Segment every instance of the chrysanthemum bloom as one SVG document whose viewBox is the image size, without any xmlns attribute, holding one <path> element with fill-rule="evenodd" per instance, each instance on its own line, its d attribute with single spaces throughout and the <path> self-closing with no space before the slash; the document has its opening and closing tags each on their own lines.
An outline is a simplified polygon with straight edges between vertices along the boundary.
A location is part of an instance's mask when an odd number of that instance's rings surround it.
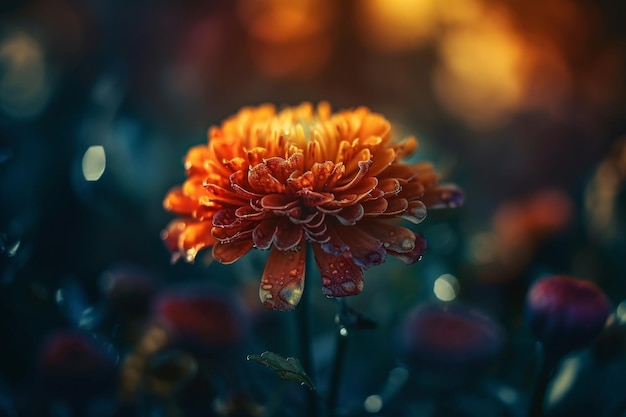
<svg viewBox="0 0 626 417">
<path fill-rule="evenodd" d="M 212 247 L 212 257 L 224 264 L 233 263 L 254 248 L 271 250 L 261 281 L 260 298 L 267 307 L 279 310 L 291 310 L 297 305 L 303 292 L 306 257 L 305 244 L 310 243 L 322 278 L 323 292 L 326 296 L 340 297 L 358 294 L 363 289 L 363 269 L 383 263 L 388 253 L 409 264 L 418 260 L 426 247 L 421 235 L 394 223 L 399 216 L 416 224 L 425 219 L 427 208 L 453 207 L 461 204 L 462 194 L 455 186 L 437 185 L 437 177 L 430 163 L 406 164 L 401 159 L 414 151 L 418 142 L 412 137 L 398 143 L 392 142 L 391 125 L 386 119 L 364 107 L 332 114 L 329 104 L 321 103 L 315 110 L 310 103 L 278 112 L 270 105 L 244 109 L 208 132 L 208 144 L 193 147 L 184 159 L 187 178 L 183 185 L 170 191 L 164 201 L 165 208 L 182 216 L 170 223 L 162 235 L 176 262 L 180 257 L 191 263 L 201 249 Z"/>
</svg>

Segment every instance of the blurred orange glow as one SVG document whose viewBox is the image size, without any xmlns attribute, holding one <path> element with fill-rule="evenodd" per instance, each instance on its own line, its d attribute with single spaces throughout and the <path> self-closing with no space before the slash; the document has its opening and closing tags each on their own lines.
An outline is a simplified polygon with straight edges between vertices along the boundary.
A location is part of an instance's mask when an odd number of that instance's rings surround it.
<svg viewBox="0 0 626 417">
<path fill-rule="evenodd" d="M 453 114 L 474 127 L 491 127 L 506 121 L 511 113 L 519 106 L 524 94 L 523 59 L 526 51 L 521 40 L 511 27 L 505 14 L 492 10 L 470 25 L 465 25 L 449 31 L 442 36 L 438 45 L 441 60 L 433 75 L 435 92 L 441 103 Z"/>
<path fill-rule="evenodd" d="M 357 16 L 358 30 L 365 43 L 372 48 L 384 51 L 393 52 L 405 51 L 418 48 L 431 38 L 437 27 L 436 12 L 437 1 L 431 0 L 364 0 L 355 2 Z"/>
<path fill-rule="evenodd" d="M 15 32 L 0 40 L 0 61 L 4 70 L 0 74 L 0 107 L 8 115 L 17 118 L 28 118 L 36 116 L 43 108 L 49 99 L 51 87 L 49 81 L 43 51 L 38 41 L 33 37 L 23 32 Z"/>
<path fill-rule="evenodd" d="M 330 59 L 333 41 L 331 29 L 336 17 L 335 3 L 327 0 L 296 0 L 292 1 L 280 0 L 241 0 L 238 5 L 238 15 L 249 37 L 249 47 L 251 56 L 261 74 L 272 77 L 291 77 L 308 80 L 322 70 Z"/>
<path fill-rule="evenodd" d="M 487 267 L 483 279 L 487 281 L 503 281 L 514 279 L 529 261 L 539 244 L 546 239 L 564 230 L 569 224 L 573 215 L 573 203 L 570 197 L 560 190 L 545 189 L 539 191 L 524 199 L 504 203 L 499 206 L 492 219 L 492 231 L 478 234 L 471 240 L 470 253 L 474 263 Z"/>
<path fill-rule="evenodd" d="M 615 143 L 609 154 L 599 165 L 594 175 L 586 187 L 584 201 L 585 207 L 587 228 L 592 238 L 602 241 L 607 242 L 614 238 L 620 232 L 619 225 L 619 220 L 622 213 L 617 206 L 617 201 L 620 191 L 624 189 L 626 182 L 626 136 Z"/>
</svg>

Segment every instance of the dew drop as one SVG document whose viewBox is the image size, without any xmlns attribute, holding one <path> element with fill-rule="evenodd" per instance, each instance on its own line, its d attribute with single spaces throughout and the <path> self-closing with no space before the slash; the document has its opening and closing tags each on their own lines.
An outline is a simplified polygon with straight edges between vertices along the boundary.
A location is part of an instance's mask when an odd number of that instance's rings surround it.
<svg viewBox="0 0 626 417">
<path fill-rule="evenodd" d="M 351 281 L 347 281 L 342 283 L 341 282 L 341 287 L 348 293 L 353 293 L 356 289 L 357 287 L 355 283 Z"/>
<path fill-rule="evenodd" d="M 263 290 L 271 290 L 273 286 L 270 284 L 263 284 L 262 287 Z"/>
<path fill-rule="evenodd" d="M 298 275 L 298 271 L 297 269 L 293 269 L 289 272 L 289 276 L 292 277 L 296 277 Z"/>
<path fill-rule="evenodd" d="M 324 277 L 323 276 L 322 281 L 323 286 L 327 287 L 330 286 L 332 282 L 330 278 L 326 277 Z"/>
<path fill-rule="evenodd" d="M 280 291 L 281 298 L 290 305 L 295 306 L 299 301 L 301 297 L 303 292 L 304 280 L 295 280 L 286 284 Z"/>
<path fill-rule="evenodd" d="M 338 272 L 338 270 L 334 269 L 334 270 L 330 272 L 334 275 L 336 275 Z"/>
<path fill-rule="evenodd" d="M 403 250 L 408 250 L 406 251 L 412 250 L 415 246 L 415 242 L 413 239 L 407 238 L 401 242 L 401 246 Z"/>
</svg>

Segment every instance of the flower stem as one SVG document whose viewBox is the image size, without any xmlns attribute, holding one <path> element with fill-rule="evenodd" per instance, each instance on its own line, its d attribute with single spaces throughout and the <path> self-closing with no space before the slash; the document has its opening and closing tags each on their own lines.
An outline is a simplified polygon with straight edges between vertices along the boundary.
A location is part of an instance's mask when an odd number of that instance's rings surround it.
<svg viewBox="0 0 626 417">
<path fill-rule="evenodd" d="M 303 367 L 315 385 L 315 371 L 312 353 L 312 345 L 310 319 L 310 304 L 309 295 L 310 291 L 306 291 L 307 285 L 305 284 L 304 291 L 299 304 L 296 309 L 297 319 L 297 324 L 300 341 L 301 362 Z M 315 391 L 309 389 L 308 394 L 308 415 L 313 416 L 319 416 L 319 398 Z M 305 282 L 310 281 L 310 268 L 311 262 L 314 262 L 310 245 L 307 245 L 307 269 L 306 273 L 309 279 L 305 276 Z"/>
<path fill-rule="evenodd" d="M 552 355 L 547 355 L 540 343 L 538 346 L 537 354 L 540 364 L 539 371 L 536 377 L 534 384 L 529 407 L 528 417 L 544 417 L 543 407 L 545 399 L 546 389 L 554 374 L 559 358 Z"/>
<path fill-rule="evenodd" d="M 342 322 L 342 318 L 345 314 L 346 305 L 344 299 L 338 297 L 337 301 L 338 305 L 337 322 L 337 338 L 335 348 L 335 354 L 333 366 L 330 377 L 327 403 L 330 417 L 333 417 L 335 414 L 341 379 L 348 337 L 348 331 Z"/>
</svg>

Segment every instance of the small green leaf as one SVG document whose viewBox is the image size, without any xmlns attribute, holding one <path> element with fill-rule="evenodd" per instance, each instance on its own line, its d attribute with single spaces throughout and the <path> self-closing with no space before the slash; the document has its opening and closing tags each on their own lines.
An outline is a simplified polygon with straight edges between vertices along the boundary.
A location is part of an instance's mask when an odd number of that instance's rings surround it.
<svg viewBox="0 0 626 417">
<path fill-rule="evenodd" d="M 311 390 L 316 390 L 311 379 L 304 370 L 298 359 L 291 357 L 285 358 L 273 352 L 267 351 L 259 355 L 255 354 L 251 354 L 247 356 L 247 360 L 252 360 L 262 364 L 274 370 L 279 377 L 284 380 L 296 381 L 303 385 L 307 386 Z"/>
</svg>

